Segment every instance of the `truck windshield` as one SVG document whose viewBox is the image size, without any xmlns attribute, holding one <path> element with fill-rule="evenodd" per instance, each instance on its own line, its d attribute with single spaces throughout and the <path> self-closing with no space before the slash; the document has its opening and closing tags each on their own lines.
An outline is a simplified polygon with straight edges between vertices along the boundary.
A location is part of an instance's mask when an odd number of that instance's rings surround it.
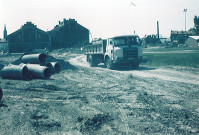
<svg viewBox="0 0 199 135">
<path fill-rule="evenodd" d="M 114 46 L 119 46 L 134 45 L 138 45 L 139 43 L 139 37 L 116 37 L 118 38 L 114 38 Z"/>
</svg>

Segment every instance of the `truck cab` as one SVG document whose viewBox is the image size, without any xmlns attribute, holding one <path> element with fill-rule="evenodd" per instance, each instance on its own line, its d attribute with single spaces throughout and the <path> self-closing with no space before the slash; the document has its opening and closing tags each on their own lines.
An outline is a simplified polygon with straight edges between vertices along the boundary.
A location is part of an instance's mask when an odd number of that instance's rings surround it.
<svg viewBox="0 0 199 135">
<path fill-rule="evenodd" d="M 123 65 L 130 65 L 135 68 L 139 68 L 139 64 L 142 59 L 143 54 L 142 51 L 141 41 L 138 35 L 127 35 L 125 36 L 118 36 L 110 38 L 107 39 L 106 51 L 104 57 L 105 55 L 105 64 L 107 67 L 108 68 L 112 69 L 118 66 Z"/>
</svg>

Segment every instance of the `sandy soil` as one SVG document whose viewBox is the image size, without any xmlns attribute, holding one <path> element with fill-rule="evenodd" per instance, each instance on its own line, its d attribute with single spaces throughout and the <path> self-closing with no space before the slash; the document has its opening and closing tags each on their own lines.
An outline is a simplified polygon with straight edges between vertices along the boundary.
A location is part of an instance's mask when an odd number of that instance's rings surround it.
<svg viewBox="0 0 199 135">
<path fill-rule="evenodd" d="M 141 66 L 138 70 L 132 70 L 127 68 L 116 70 L 112 70 L 106 69 L 102 64 L 97 67 L 91 68 L 85 60 L 85 56 L 79 53 L 56 51 L 49 54 L 58 60 L 62 60 L 62 69 L 61 73 L 52 75 L 49 80 L 34 79 L 30 81 L 0 79 L 0 86 L 2 87 L 4 94 L 2 102 L 0 104 L 0 134 L 89 134 L 167 134 L 199 134 L 199 83 L 199 74 L 198 70 L 182 67 L 163 67 L 157 68 Z M 10 62 L 17 60 L 20 56 L 16 57 L 10 56 L 6 58 L 2 56 L 0 57 L 1 65 L 8 64 L 7 59 L 9 58 Z"/>
</svg>

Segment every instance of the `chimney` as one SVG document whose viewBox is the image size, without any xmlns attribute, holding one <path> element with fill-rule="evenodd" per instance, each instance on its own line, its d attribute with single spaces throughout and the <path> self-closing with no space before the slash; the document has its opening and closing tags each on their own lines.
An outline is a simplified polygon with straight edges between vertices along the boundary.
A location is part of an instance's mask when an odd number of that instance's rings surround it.
<svg viewBox="0 0 199 135">
<path fill-rule="evenodd" d="M 159 21 L 157 21 L 157 37 L 159 41 Z"/>
</svg>

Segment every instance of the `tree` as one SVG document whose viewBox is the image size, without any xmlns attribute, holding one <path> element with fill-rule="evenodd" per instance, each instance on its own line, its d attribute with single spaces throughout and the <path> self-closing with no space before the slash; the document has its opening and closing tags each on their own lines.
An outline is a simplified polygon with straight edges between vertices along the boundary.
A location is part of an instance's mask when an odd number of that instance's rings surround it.
<svg viewBox="0 0 199 135">
<path fill-rule="evenodd" d="M 197 35 L 199 35 L 199 16 L 195 16 L 194 19 L 194 24 L 195 30 Z"/>
</svg>

